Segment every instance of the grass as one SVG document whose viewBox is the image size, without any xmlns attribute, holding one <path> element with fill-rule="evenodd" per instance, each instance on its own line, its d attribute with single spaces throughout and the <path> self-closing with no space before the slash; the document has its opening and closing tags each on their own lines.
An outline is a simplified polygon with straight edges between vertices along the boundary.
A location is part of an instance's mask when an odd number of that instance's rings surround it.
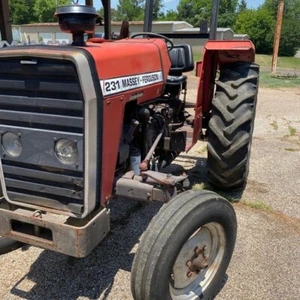
<svg viewBox="0 0 300 300">
<path fill-rule="evenodd" d="M 290 136 L 295 136 L 297 131 L 296 128 L 293 127 L 289 125 L 289 128 L 288 126 Z"/>
<path fill-rule="evenodd" d="M 300 149 L 294 148 L 284 148 L 285 151 L 293 152 L 297 152 L 300 151 Z"/>
<path fill-rule="evenodd" d="M 196 62 L 201 60 L 202 58 L 202 51 L 201 53 L 197 52 L 192 54 L 194 55 L 194 61 Z"/>
<path fill-rule="evenodd" d="M 286 88 L 299 87 L 300 85 L 300 77 L 292 78 L 286 79 L 288 78 L 277 78 L 271 75 L 271 73 L 264 71 L 260 71 L 260 75 L 259 84 L 261 87 L 272 88 Z"/>
<path fill-rule="evenodd" d="M 270 125 L 272 126 L 274 130 L 278 130 L 278 125 L 277 121 L 273 121 Z"/>
<path fill-rule="evenodd" d="M 231 202 L 235 203 L 238 202 L 243 205 L 254 209 L 265 211 L 271 211 L 273 210 L 272 207 L 266 204 L 262 201 L 251 201 L 243 200 L 239 202 L 240 199 L 235 197 L 234 196 L 234 192 L 228 192 L 212 190 L 214 189 L 207 183 L 200 183 L 198 184 L 193 185 L 192 190 L 201 190 L 205 189 L 206 190 L 210 190 L 214 191 L 224 198 Z"/>
<path fill-rule="evenodd" d="M 259 64 L 261 67 L 259 83 L 260 87 L 271 88 L 291 88 L 300 86 L 300 76 L 295 75 L 295 72 L 300 72 L 300 58 L 290 57 L 278 57 L 277 72 L 278 76 L 277 77 L 271 74 L 270 70 L 271 70 L 272 59 L 272 55 L 265 55 L 257 54 L 255 58 L 255 62 Z M 202 59 L 202 53 L 196 52 L 194 55 L 194 62 L 198 61 Z M 285 76 L 280 77 L 280 73 L 284 73 Z"/>
<path fill-rule="evenodd" d="M 244 205 L 245 206 L 255 209 L 265 211 L 272 211 L 272 210 L 271 206 L 268 205 L 261 201 L 241 201 L 240 203 Z"/>
<path fill-rule="evenodd" d="M 277 65 L 277 69 L 282 69 L 294 71 L 300 71 L 300 58 L 292 57 L 279 57 L 278 60 Z M 272 61 L 272 57 L 273 56 L 269 55 L 256 54 L 255 58 L 255 62 L 261 66 L 262 67 L 267 67 L 271 69 Z"/>
</svg>

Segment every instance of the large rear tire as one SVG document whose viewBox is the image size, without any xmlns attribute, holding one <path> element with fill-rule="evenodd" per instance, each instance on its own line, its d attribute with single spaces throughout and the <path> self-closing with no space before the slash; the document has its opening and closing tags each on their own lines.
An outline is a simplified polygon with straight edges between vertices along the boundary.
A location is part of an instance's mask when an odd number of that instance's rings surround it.
<svg viewBox="0 0 300 300">
<path fill-rule="evenodd" d="M 212 113 L 208 128 L 208 157 L 207 162 L 208 182 L 217 189 L 228 190 L 240 189 L 245 187 L 247 180 L 249 168 L 250 151 L 254 125 L 258 88 L 259 66 L 252 63 L 240 62 L 223 65 L 220 69 L 220 75 L 219 79 L 216 83 L 216 92 L 215 97 L 212 102 Z"/>
<path fill-rule="evenodd" d="M 5 254 L 14 250 L 22 246 L 22 243 L 19 242 L 8 238 L 2 237 L 0 235 L 0 255 Z"/>
<path fill-rule="evenodd" d="M 234 249 L 237 227 L 235 212 L 232 206 L 228 201 L 211 191 L 190 191 L 178 195 L 162 208 L 150 224 L 142 237 L 139 248 L 133 262 L 131 278 L 131 287 L 134 300 L 180 300 L 213 299 L 222 287 L 226 271 Z"/>
</svg>

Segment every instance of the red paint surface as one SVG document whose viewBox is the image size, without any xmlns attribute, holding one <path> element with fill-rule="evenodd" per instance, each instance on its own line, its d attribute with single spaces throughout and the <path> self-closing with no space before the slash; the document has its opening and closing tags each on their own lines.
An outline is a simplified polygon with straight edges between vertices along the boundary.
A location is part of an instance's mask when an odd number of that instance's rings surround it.
<svg viewBox="0 0 300 300">
<path fill-rule="evenodd" d="M 198 141 L 199 135 L 202 128 L 202 115 L 209 111 L 214 92 L 214 85 L 217 67 L 222 64 L 240 61 L 247 62 L 254 62 L 255 54 L 255 49 L 253 43 L 250 41 L 208 41 L 204 48 L 203 58 L 202 62 L 197 64 L 196 75 L 200 78 L 198 87 L 196 107 L 195 108 L 195 117 L 193 137 L 193 142 L 190 148 Z"/>
<path fill-rule="evenodd" d="M 130 101 L 130 97 L 137 93 L 143 94 L 136 100 L 139 104 L 156 98 L 162 94 L 167 76 L 171 65 L 166 44 L 162 39 L 126 39 L 113 42 L 87 43 L 86 51 L 89 51 L 94 58 L 100 81 L 101 80 L 160 71 L 163 73 L 163 81 L 147 86 L 137 88 L 117 94 L 105 96 L 103 106 L 103 115 L 102 170 L 102 184 L 101 203 L 105 203 L 112 195 L 113 184 L 122 129 L 125 104 Z"/>
<path fill-rule="evenodd" d="M 100 79 L 104 79 L 134 75 L 158 71 L 163 71 L 164 79 L 168 75 L 170 64 L 166 43 L 160 39 L 126 39 L 113 42 L 97 43 L 87 43 L 88 47 L 84 48 L 89 51 L 94 58 Z"/>
</svg>

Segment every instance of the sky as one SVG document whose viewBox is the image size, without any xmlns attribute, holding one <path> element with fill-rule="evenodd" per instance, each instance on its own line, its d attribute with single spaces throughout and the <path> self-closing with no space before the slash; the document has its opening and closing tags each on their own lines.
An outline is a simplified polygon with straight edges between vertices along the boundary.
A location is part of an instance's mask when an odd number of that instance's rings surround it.
<svg viewBox="0 0 300 300">
<path fill-rule="evenodd" d="M 179 2 L 179 0 L 163 0 L 164 4 L 164 11 L 171 10 L 171 9 L 175 10 Z M 262 4 L 265 1 L 263 0 L 246 0 L 249 8 L 255 8 Z M 94 0 L 94 5 L 98 10 L 100 7 L 101 0 Z M 111 0 L 112 6 L 114 8 L 118 7 L 117 6 L 118 0 Z M 80 4 L 84 4 L 85 1 L 84 0 L 80 0 L 79 2 Z"/>
</svg>

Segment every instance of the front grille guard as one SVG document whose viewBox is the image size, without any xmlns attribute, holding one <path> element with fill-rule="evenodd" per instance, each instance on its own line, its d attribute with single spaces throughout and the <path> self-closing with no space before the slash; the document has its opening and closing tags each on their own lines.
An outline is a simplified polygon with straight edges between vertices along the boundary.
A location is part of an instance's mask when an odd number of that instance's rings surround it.
<svg viewBox="0 0 300 300">
<path fill-rule="evenodd" d="M 0 52 L 0 57 L 14 58 L 15 57 L 36 57 L 69 60 L 73 62 L 76 68 L 83 95 L 85 108 L 84 111 L 84 136 L 85 136 L 84 151 L 84 206 L 81 214 L 75 214 L 71 212 L 58 210 L 54 208 L 35 205 L 11 200 L 8 195 L 5 180 L 2 159 L 0 159 L 0 179 L 3 195 L 6 201 L 12 204 L 37 210 L 47 211 L 77 218 L 84 218 L 94 210 L 97 204 L 100 193 L 99 189 L 100 181 L 97 175 L 99 171 L 97 168 L 102 169 L 98 160 L 100 156 L 98 152 L 97 144 L 99 136 L 98 116 L 99 104 L 96 89 L 100 90 L 99 80 L 95 81 L 94 80 L 90 63 L 92 58 L 89 53 L 84 50 L 79 48 L 61 47 L 19 47 L 15 49 L 2 49 Z M 97 83 L 99 87 L 95 86 Z"/>
</svg>

